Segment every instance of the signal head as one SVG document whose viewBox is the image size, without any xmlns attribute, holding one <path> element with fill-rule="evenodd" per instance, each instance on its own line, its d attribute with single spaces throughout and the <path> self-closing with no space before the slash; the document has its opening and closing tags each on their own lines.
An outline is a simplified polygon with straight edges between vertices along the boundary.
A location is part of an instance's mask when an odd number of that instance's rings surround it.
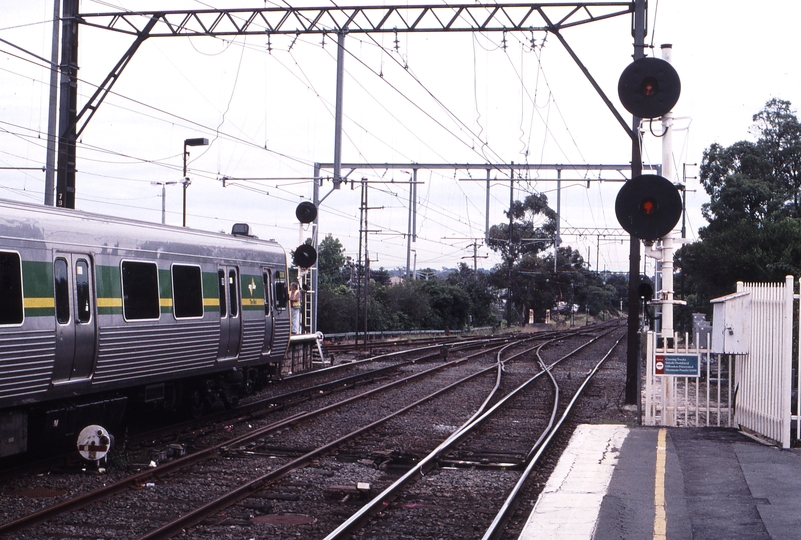
<svg viewBox="0 0 801 540">
<path fill-rule="evenodd" d="M 646 57 L 633 61 L 623 72 L 619 80 L 618 92 L 622 105 L 633 115 L 640 118 L 654 118 L 662 116 L 670 111 L 678 101 L 681 90 L 680 79 L 677 72 L 669 62 L 658 58 Z"/>
<path fill-rule="evenodd" d="M 675 227 L 681 215 L 682 207 L 681 197 L 677 188 L 666 178 L 656 175 L 640 175 L 626 182 L 618 193 L 615 204 L 615 211 L 619 222 L 623 228 L 633 236 L 648 241 L 655 240 L 667 234 Z"/>
<path fill-rule="evenodd" d="M 638 296 L 643 299 L 647 302 L 653 298 L 653 286 L 648 282 L 641 282 L 638 288 Z"/>
<path fill-rule="evenodd" d="M 293 252 L 292 259 L 294 265 L 301 268 L 309 268 L 313 266 L 317 259 L 317 252 L 310 244 L 302 244 Z"/>
<path fill-rule="evenodd" d="M 313 222 L 317 215 L 317 208 L 312 202 L 308 201 L 303 201 L 297 206 L 296 211 L 296 216 L 298 220 L 302 223 L 309 223 Z"/>
</svg>

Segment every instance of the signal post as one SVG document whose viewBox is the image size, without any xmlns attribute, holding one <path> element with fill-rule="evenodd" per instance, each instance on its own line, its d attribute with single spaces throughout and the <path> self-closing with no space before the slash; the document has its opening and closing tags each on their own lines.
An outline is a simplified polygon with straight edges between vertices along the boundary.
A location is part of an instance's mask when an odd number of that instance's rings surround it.
<svg viewBox="0 0 801 540">
<path fill-rule="evenodd" d="M 642 175 L 639 128 L 640 120 L 646 118 L 655 118 L 668 114 L 678 100 L 680 93 L 680 80 L 674 68 L 665 60 L 644 56 L 645 34 L 645 0 L 638 0 L 635 7 L 634 22 L 634 61 L 624 71 L 619 80 L 618 93 L 622 104 L 633 116 L 631 133 L 632 143 L 632 179 L 623 186 L 617 196 L 615 206 L 616 215 L 622 227 L 631 235 L 630 248 L 628 333 L 626 403 L 639 406 L 640 355 L 639 292 L 640 240 L 654 241 L 669 233 L 676 225 L 681 214 L 682 203 L 678 190 L 668 179 L 657 175 Z"/>
</svg>

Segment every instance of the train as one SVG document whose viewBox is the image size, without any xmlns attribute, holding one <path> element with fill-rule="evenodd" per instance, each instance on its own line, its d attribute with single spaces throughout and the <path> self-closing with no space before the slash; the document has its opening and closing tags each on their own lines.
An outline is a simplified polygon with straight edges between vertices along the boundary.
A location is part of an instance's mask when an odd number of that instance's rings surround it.
<svg viewBox="0 0 801 540">
<path fill-rule="evenodd" d="M 136 403 L 163 410 L 185 410 L 194 415 L 215 404 L 230 405 L 249 392 L 278 376 L 291 339 L 287 284 L 289 263 L 286 251 L 275 241 L 255 238 L 247 224 L 234 224 L 230 235 L 88 213 L 82 211 L 0 200 L 0 458 L 26 452 L 29 446 L 72 438 L 87 424 L 120 425 L 128 409 Z"/>
</svg>

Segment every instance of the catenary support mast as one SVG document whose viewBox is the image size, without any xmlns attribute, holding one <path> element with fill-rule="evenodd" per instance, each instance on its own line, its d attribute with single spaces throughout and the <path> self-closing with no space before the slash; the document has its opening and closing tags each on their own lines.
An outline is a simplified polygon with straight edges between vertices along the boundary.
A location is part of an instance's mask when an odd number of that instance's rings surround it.
<svg viewBox="0 0 801 540">
<path fill-rule="evenodd" d="M 632 235 L 630 239 L 628 309 L 627 362 L 627 372 L 625 392 L 625 403 L 632 405 L 637 404 L 639 414 L 640 401 L 639 397 L 640 365 L 639 293 L 640 279 L 639 269 L 640 263 L 640 240 Z M 635 0 L 635 10 L 633 23 L 634 51 L 634 61 L 644 57 L 646 12 L 646 0 Z M 640 118 L 633 117 L 631 130 L 632 138 L 632 148 L 631 179 L 642 174 L 642 163 L 639 132 Z"/>
</svg>

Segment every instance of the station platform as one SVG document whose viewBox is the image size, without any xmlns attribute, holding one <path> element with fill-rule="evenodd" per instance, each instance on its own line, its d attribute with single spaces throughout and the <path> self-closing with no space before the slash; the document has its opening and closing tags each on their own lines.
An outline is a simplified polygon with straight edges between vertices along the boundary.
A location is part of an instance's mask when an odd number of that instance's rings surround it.
<svg viewBox="0 0 801 540">
<path fill-rule="evenodd" d="M 577 428 L 531 513 L 520 539 L 616 540 L 665 539 L 801 539 L 801 449 L 784 450 L 759 443 L 734 429 L 716 428 L 681 428 L 629 427 L 618 425 L 582 425 Z"/>
</svg>

